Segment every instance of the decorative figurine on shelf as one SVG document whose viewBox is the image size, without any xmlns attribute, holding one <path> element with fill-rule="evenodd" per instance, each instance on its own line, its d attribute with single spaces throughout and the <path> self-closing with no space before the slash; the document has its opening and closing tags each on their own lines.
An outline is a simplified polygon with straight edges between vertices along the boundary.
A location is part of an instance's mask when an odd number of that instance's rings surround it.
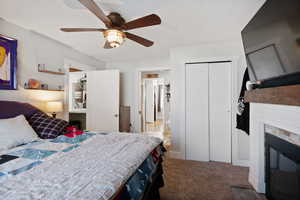
<svg viewBox="0 0 300 200">
<path fill-rule="evenodd" d="M 38 64 L 38 71 L 44 71 L 45 69 L 45 64 Z"/>
<path fill-rule="evenodd" d="M 33 79 L 29 79 L 28 84 L 28 88 L 31 89 L 40 89 L 41 86 L 40 81 Z"/>
<path fill-rule="evenodd" d="M 46 90 L 48 90 L 48 84 L 44 84 L 46 83 L 42 84 L 41 85 L 41 89 Z"/>
</svg>

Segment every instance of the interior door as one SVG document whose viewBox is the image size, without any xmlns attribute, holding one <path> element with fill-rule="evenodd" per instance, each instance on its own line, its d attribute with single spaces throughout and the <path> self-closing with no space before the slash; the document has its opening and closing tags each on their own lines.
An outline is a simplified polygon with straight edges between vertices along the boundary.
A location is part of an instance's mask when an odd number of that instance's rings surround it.
<svg viewBox="0 0 300 200">
<path fill-rule="evenodd" d="M 154 105 L 155 101 L 154 96 L 154 87 L 153 80 L 146 79 L 145 82 L 145 114 L 146 120 L 144 121 L 152 123 L 154 122 L 154 114 L 155 116 L 154 109 Z"/>
<path fill-rule="evenodd" d="M 224 162 L 231 163 L 231 103 L 231 62 L 225 62 L 223 63 L 210 63 L 209 66 L 209 117 L 210 126 L 209 130 L 210 134 L 210 160 L 213 161 Z"/>
<path fill-rule="evenodd" d="M 118 70 L 105 70 L 101 71 L 89 71 L 87 75 L 87 129 L 93 131 L 119 131 L 119 104 L 120 78 L 120 74 Z"/>
<path fill-rule="evenodd" d="M 209 161 L 209 98 L 208 94 L 209 90 L 208 68 L 208 64 L 187 64 L 186 67 L 186 160 Z"/>
<path fill-rule="evenodd" d="M 146 114 L 145 116 L 146 110 L 145 103 L 146 99 L 145 92 L 146 91 L 145 86 L 145 80 L 143 80 L 143 82 L 141 86 L 141 112 L 139 113 L 141 116 L 141 132 L 145 132 L 146 130 L 146 126 L 145 122 L 146 124 L 145 118 L 146 120 Z"/>
</svg>

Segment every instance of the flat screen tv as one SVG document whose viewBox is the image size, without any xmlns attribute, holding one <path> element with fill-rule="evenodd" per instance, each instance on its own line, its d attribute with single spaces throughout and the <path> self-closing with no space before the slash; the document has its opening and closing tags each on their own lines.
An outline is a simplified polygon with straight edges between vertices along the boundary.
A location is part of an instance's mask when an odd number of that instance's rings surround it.
<svg viewBox="0 0 300 200">
<path fill-rule="evenodd" d="M 272 87 L 286 85 L 300 84 L 300 0 L 267 0 L 261 8 L 242 31 L 242 35 L 248 66 L 249 74 L 251 81 L 259 81 L 263 83 L 261 87 Z"/>
</svg>

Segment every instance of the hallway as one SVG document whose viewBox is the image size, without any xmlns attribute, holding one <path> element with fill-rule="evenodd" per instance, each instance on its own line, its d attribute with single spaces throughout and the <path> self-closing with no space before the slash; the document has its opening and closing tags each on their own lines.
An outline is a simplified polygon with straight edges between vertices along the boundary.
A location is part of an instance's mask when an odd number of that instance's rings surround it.
<svg viewBox="0 0 300 200">
<path fill-rule="evenodd" d="M 171 145 L 171 129 L 170 129 L 167 124 L 164 131 L 164 125 L 162 120 L 158 120 L 153 123 L 146 123 L 146 131 L 143 133 L 154 137 L 157 137 L 163 140 L 165 148 L 168 149 L 170 149 Z"/>
</svg>

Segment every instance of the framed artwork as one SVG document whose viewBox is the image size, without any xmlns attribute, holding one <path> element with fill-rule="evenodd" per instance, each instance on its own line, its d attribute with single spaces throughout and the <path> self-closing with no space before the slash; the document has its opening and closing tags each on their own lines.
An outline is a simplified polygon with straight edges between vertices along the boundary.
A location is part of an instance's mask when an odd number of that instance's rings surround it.
<svg viewBox="0 0 300 200">
<path fill-rule="evenodd" d="M 17 40 L 12 38 L 10 38 L 0 34 L 0 90 L 16 90 L 17 88 L 17 81 L 16 77 L 17 69 Z"/>
</svg>

